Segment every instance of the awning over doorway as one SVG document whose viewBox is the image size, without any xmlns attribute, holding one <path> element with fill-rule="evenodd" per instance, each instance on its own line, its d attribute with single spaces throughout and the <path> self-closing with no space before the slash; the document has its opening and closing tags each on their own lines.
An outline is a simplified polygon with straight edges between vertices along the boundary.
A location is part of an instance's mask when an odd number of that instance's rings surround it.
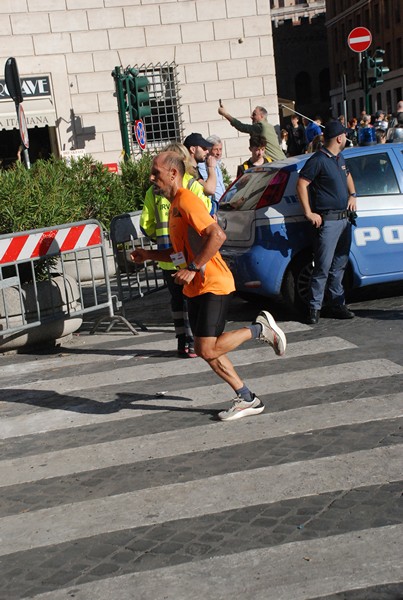
<svg viewBox="0 0 403 600">
<path fill-rule="evenodd" d="M 35 98 L 37 99 L 24 100 L 23 105 L 28 129 L 36 127 L 55 126 L 56 120 L 56 115 L 55 108 L 52 102 L 51 98 Z M 18 127 L 18 121 L 14 102 L 5 101 L 7 102 L 0 102 L 0 130 L 2 129 L 11 130 Z"/>
</svg>

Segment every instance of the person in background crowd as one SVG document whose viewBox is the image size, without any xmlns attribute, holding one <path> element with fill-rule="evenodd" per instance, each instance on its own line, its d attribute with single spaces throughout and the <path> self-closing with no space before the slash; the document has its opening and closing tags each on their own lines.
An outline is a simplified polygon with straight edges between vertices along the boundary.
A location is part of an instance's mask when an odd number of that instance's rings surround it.
<svg viewBox="0 0 403 600">
<path fill-rule="evenodd" d="M 387 135 L 387 142 L 403 142 L 403 112 L 398 112 L 395 122 L 397 124 L 393 128 L 389 128 Z"/>
<path fill-rule="evenodd" d="M 346 133 L 348 139 L 352 142 L 353 146 L 357 146 L 358 144 L 358 124 L 357 119 L 354 117 L 348 121 L 347 135 Z"/>
<path fill-rule="evenodd" d="M 396 108 L 396 112 L 389 121 L 388 126 L 389 124 L 389 129 L 394 127 L 398 124 L 397 119 L 397 115 L 401 112 L 403 112 L 403 100 L 402 100 L 398 102 Z M 389 140 L 389 135 L 388 138 Z"/>
<path fill-rule="evenodd" d="M 264 164 L 271 162 L 265 155 L 265 139 L 257 136 L 252 136 L 250 139 L 249 149 L 251 153 L 251 157 L 245 162 L 238 166 L 237 171 L 236 178 L 240 177 L 246 170 L 255 166 L 261 166 Z"/>
<path fill-rule="evenodd" d="M 386 120 L 384 111 L 380 110 L 378 110 L 375 115 L 374 126 L 376 128 L 380 128 L 386 131 L 388 128 L 388 121 Z"/>
<path fill-rule="evenodd" d="M 164 152 L 155 157 L 152 164 L 150 180 L 154 186 L 171 204 L 169 215 L 169 233 L 172 246 L 164 251 L 137 249 L 131 253 L 132 261 L 139 263 L 148 260 L 169 260 L 170 256 L 176 256 L 178 269 L 174 278 L 176 284 L 181 285 L 188 300 L 190 323 L 195 336 L 195 348 L 197 353 L 221 379 L 228 383 L 236 395 L 230 408 L 217 414 L 221 421 L 230 421 L 262 413 L 265 405 L 245 384 L 236 371 L 227 354 L 248 340 L 259 339 L 271 345 L 278 356 L 284 354 L 286 347 L 286 337 L 269 312 L 263 310 L 250 326 L 224 332 L 226 315 L 230 299 L 235 287 L 232 274 L 219 252 L 226 237 L 222 229 L 207 212 L 202 202 L 188 190 L 181 188 L 184 174 L 184 164 L 176 154 L 169 152 Z"/>
<path fill-rule="evenodd" d="M 344 115 L 339 115 L 337 120 L 344 126 L 345 126 L 345 119 Z"/>
<path fill-rule="evenodd" d="M 212 135 L 206 138 L 207 142 L 213 144 L 208 153 L 208 156 L 213 156 L 216 160 L 215 175 L 216 173 L 216 187 L 215 194 L 211 195 L 212 205 L 212 215 L 217 213 L 219 202 L 225 191 L 225 186 L 222 171 L 220 166 L 220 162 L 222 157 L 223 147 L 222 140 L 216 135 Z M 199 171 L 205 181 L 208 179 L 208 168 L 206 162 L 198 163 Z"/>
<path fill-rule="evenodd" d="M 298 115 L 292 115 L 290 123 L 286 125 L 286 130 L 288 134 L 288 143 L 287 156 L 296 156 L 304 153 L 306 149 L 307 143 L 306 135 L 305 130 L 303 126 L 299 121 Z"/>
<path fill-rule="evenodd" d="M 218 110 L 219 114 L 229 121 L 234 128 L 241 132 L 256 136 L 263 137 L 266 141 L 266 156 L 272 160 L 281 160 L 284 158 L 284 154 L 280 147 L 278 138 L 274 127 L 267 120 L 267 111 L 264 107 L 260 106 L 255 107 L 251 115 L 252 124 L 251 125 L 243 123 L 233 117 L 226 111 L 224 106 L 220 105 Z"/>
<path fill-rule="evenodd" d="M 280 146 L 286 156 L 288 156 L 288 133 L 286 129 L 281 129 L 280 134 Z"/>
<path fill-rule="evenodd" d="M 174 264 L 170 260 L 159 262 L 170 296 L 171 311 L 177 342 L 177 355 L 182 358 L 195 358 L 193 334 L 190 327 L 186 299 L 183 294 L 182 286 L 176 284 L 173 277 L 176 272 Z M 169 200 L 161 195 L 154 187 L 150 186 L 146 193 L 140 220 L 140 226 L 142 231 L 147 237 L 156 242 L 158 250 L 163 250 L 171 246 L 168 228 L 168 217 L 170 206 Z M 182 182 L 183 188 L 189 189 L 202 200 L 209 213 L 211 209 L 211 201 L 204 193 L 202 186 L 198 183 L 188 150 L 180 143 L 171 143 L 164 149 L 177 154 L 184 163 L 185 171 Z"/>
<path fill-rule="evenodd" d="M 313 138 L 312 143 L 311 141 L 307 148 L 307 153 L 317 152 L 316 151 L 323 147 L 324 143 L 324 137 L 323 133 L 321 133 Z"/>
<path fill-rule="evenodd" d="M 383 128 L 379 127 L 375 129 L 377 145 L 378 144 L 382 144 L 386 143 L 387 132 Z"/>
<path fill-rule="evenodd" d="M 370 115 L 364 114 L 362 117 L 360 125 L 358 129 L 358 143 L 360 146 L 375 145 L 376 143 L 376 135 L 375 130 L 371 123 L 371 119 Z"/>
<path fill-rule="evenodd" d="M 215 194 L 217 182 L 216 181 L 216 160 L 214 156 L 208 154 L 213 145 L 213 144 L 204 139 L 200 133 L 192 133 L 186 137 L 183 143 L 190 153 L 191 163 L 197 173 L 197 179 L 204 189 L 204 193 L 208 196 L 214 196 Z M 208 175 L 207 179 L 204 179 L 199 169 L 199 165 L 206 161 Z"/>
<path fill-rule="evenodd" d="M 372 116 L 365 114 L 362 115 L 360 123 L 360 127 L 372 127 L 371 121 L 371 117 Z"/>
<path fill-rule="evenodd" d="M 314 120 L 309 123 L 307 127 L 305 132 L 306 134 L 307 143 L 310 143 L 316 135 L 318 135 L 322 133 L 322 127 L 320 126 L 322 122 L 322 120 L 320 116 L 315 116 Z"/>
<path fill-rule="evenodd" d="M 351 223 L 348 217 L 348 211 L 356 211 L 356 194 L 353 179 L 347 168 L 342 152 L 346 144 L 346 130 L 338 120 L 327 123 L 324 132 L 325 146 L 310 157 L 301 170 L 297 186 L 297 193 L 305 215 L 314 227 L 314 266 L 311 282 L 308 323 L 313 324 L 318 323 L 326 289 L 330 299 L 327 316 L 340 319 L 351 319 L 355 315 L 346 307 L 342 280 L 347 265 L 351 242 Z"/>
</svg>

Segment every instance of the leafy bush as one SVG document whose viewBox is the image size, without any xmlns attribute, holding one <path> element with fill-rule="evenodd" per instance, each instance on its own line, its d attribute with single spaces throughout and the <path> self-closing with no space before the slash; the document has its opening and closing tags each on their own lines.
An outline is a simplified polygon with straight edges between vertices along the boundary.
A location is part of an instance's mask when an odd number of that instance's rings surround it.
<svg viewBox="0 0 403 600">
<path fill-rule="evenodd" d="M 37 229 L 89 219 L 98 219 L 105 229 L 109 231 L 110 221 L 115 216 L 141 208 L 146 190 L 149 186 L 149 179 L 152 157 L 151 153 L 144 153 L 137 162 L 131 161 L 121 164 L 122 176 L 117 175 L 106 170 L 102 163 L 95 161 L 89 156 L 74 160 L 69 165 L 63 160 L 53 158 L 47 161 L 37 160 L 29 171 L 19 162 L 11 169 L 0 172 L 0 234 Z"/>
</svg>

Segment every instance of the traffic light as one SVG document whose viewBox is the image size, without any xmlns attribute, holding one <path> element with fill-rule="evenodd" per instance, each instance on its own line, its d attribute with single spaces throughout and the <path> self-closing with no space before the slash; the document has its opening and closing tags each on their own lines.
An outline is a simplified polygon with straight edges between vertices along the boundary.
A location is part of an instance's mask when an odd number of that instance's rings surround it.
<svg viewBox="0 0 403 600">
<path fill-rule="evenodd" d="M 136 69 L 130 68 L 126 70 L 126 76 L 124 80 L 124 85 L 127 95 L 127 99 L 128 111 L 130 115 L 130 119 L 133 123 L 135 121 L 151 115 L 151 108 L 149 104 L 150 100 L 148 89 L 149 85 L 149 81 L 147 77 L 139 75 L 139 73 Z"/>
<path fill-rule="evenodd" d="M 388 73 L 390 69 L 383 65 L 383 57 L 385 53 L 385 50 L 378 48 L 375 52 L 374 58 L 372 60 L 374 64 L 373 67 L 373 76 L 370 83 L 371 87 L 376 87 L 384 83 L 383 76 Z"/>
<path fill-rule="evenodd" d="M 361 76 L 361 86 L 365 93 L 368 94 L 371 88 L 374 88 L 384 83 L 384 79 L 383 78 L 384 74 L 388 73 L 390 69 L 383 65 L 383 57 L 386 52 L 382 49 L 378 48 L 375 52 L 374 56 L 372 57 L 364 53 L 360 64 Z"/>
<path fill-rule="evenodd" d="M 369 56 L 367 56 L 366 63 L 366 69 L 367 85 L 368 89 L 372 87 L 376 87 L 376 72 L 375 68 L 376 66 L 375 59 Z"/>
</svg>

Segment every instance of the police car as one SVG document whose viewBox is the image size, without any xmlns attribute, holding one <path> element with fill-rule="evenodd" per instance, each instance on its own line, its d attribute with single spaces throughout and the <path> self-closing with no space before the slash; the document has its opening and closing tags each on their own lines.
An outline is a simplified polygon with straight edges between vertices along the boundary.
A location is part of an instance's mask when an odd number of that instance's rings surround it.
<svg viewBox="0 0 403 600">
<path fill-rule="evenodd" d="M 312 226 L 304 217 L 296 192 L 297 175 L 310 155 L 302 155 L 251 169 L 233 183 L 221 199 L 218 214 L 218 221 L 228 237 L 221 250 L 234 275 L 237 291 L 246 297 L 255 294 L 282 299 L 290 306 L 301 310 L 307 303 L 313 262 L 312 253 Z M 348 148 L 342 152 L 353 177 L 357 194 L 357 217 L 345 280 L 346 289 L 403 280 L 403 142 L 372 146 Z"/>
</svg>

